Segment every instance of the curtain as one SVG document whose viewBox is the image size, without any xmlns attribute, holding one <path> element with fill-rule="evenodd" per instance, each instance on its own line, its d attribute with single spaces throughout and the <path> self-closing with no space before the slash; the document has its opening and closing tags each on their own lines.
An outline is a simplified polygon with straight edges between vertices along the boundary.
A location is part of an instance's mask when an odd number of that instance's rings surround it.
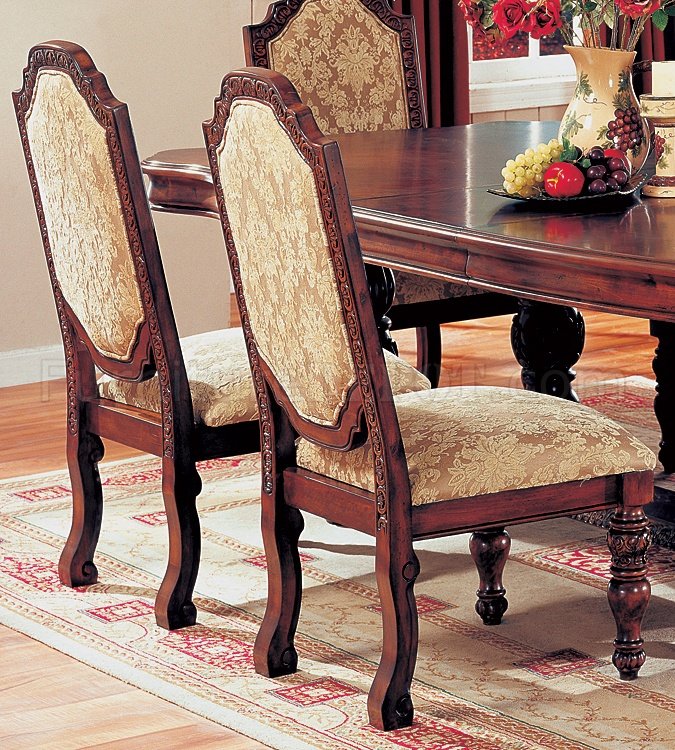
<svg viewBox="0 0 675 750">
<path fill-rule="evenodd" d="M 466 124 L 470 123 L 469 92 L 469 68 L 467 26 L 457 2 L 450 0 L 392 0 L 392 7 L 396 12 L 413 15 L 415 20 L 421 64 L 421 70 L 428 115 L 428 124 L 433 127 Z"/>
<path fill-rule="evenodd" d="M 637 59 L 644 62 L 671 60 L 675 59 L 675 18 L 669 18 L 667 28 L 662 32 L 655 29 L 650 20 L 646 25 L 639 42 Z M 642 76 L 642 82 L 636 80 L 636 90 L 638 94 L 651 92 L 651 73 L 648 69 Z"/>
</svg>

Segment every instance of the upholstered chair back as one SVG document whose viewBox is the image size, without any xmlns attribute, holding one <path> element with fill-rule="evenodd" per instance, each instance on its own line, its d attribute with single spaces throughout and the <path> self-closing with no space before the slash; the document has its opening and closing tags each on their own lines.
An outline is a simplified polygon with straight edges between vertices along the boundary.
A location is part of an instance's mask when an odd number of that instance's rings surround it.
<svg viewBox="0 0 675 750">
<path fill-rule="evenodd" d="M 345 412 L 360 405 L 360 387 L 365 377 L 362 356 L 360 317 L 366 318 L 377 341 L 371 307 L 367 317 L 354 308 L 370 304 L 336 142 L 323 138 L 308 109 L 301 104 L 290 82 L 274 72 L 252 68 L 234 72 L 225 77 L 213 121 L 204 126 L 217 193 L 225 223 L 225 233 L 244 330 L 269 383 L 278 384 L 278 391 L 301 421 L 339 430 Z M 329 160 L 335 159 L 339 173 L 338 187 L 330 183 Z M 349 252 L 359 259 L 350 269 L 345 257 Z M 276 86 L 283 94 L 295 106 L 285 107 Z M 307 131 L 317 140 L 307 140 Z"/>
<path fill-rule="evenodd" d="M 282 0 L 271 5 L 267 17 L 260 25 L 244 28 L 247 64 L 270 68 L 283 74 L 293 82 L 303 102 L 310 107 L 323 133 L 338 133 L 422 127 L 425 123 L 413 18 L 396 16 L 382 0 Z"/>
<path fill-rule="evenodd" d="M 71 56 L 62 53 L 56 47 L 68 49 L 68 43 L 55 42 L 52 50 L 49 42 L 31 50 L 22 91 L 15 93 L 15 106 L 56 301 L 63 329 L 65 319 L 77 330 L 77 338 L 85 342 L 96 364 L 104 371 L 125 379 L 136 379 L 153 368 L 148 317 L 154 317 L 154 300 L 157 290 L 148 283 L 147 252 L 156 260 L 156 244 L 126 106 L 112 98 L 104 78 L 81 48 Z"/>
</svg>

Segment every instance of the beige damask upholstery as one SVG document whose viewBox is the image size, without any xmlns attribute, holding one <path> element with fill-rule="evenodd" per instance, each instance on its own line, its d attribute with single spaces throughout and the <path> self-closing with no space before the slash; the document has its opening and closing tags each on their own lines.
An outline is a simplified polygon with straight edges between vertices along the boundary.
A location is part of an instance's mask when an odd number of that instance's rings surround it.
<svg viewBox="0 0 675 750">
<path fill-rule="evenodd" d="M 258 419 L 257 405 L 242 328 L 231 328 L 195 335 L 181 339 L 181 347 L 184 355 L 196 422 L 212 428 Z M 156 412 L 160 412 L 160 395 L 157 377 L 140 383 L 117 380 L 104 375 L 99 381 L 99 393 L 101 397 Z M 402 394 L 412 391 L 430 389 L 430 383 L 419 371 L 402 359 L 385 351 L 385 360 L 393 392 Z"/>
<path fill-rule="evenodd" d="M 330 252 L 313 173 L 293 144 L 270 108 L 258 102 L 238 100 L 232 108 L 223 140 L 219 148 L 219 167 L 233 238 L 242 262 L 242 282 L 260 355 L 285 389 L 299 413 L 304 417 L 325 424 L 334 424 L 348 393 L 356 378 L 347 329 L 342 319 L 339 293 L 331 262 Z M 285 273 L 287 267 L 295 268 L 295 274 Z M 291 342 L 303 341 L 302 348 Z"/>
<path fill-rule="evenodd" d="M 408 464 L 413 505 L 566 482 L 654 468 L 656 459 L 650 450 L 618 424 L 589 408 L 564 400 L 526 391 L 493 387 L 457 387 L 395 396 L 395 403 Z M 298 466 L 374 492 L 373 455 L 369 444 L 346 453 L 329 450 L 300 439 L 297 454 Z"/>
<path fill-rule="evenodd" d="M 311 108 L 319 126 L 324 133 L 335 133 L 368 130 L 404 129 L 410 126 L 405 94 L 404 70 L 398 34 L 382 24 L 377 17 L 357 0 L 307 0 L 298 13 L 286 26 L 280 35 L 269 42 L 270 67 L 288 77 L 294 84 L 303 102 Z"/>
<path fill-rule="evenodd" d="M 27 116 L 26 127 L 45 217 L 56 275 L 63 295 L 96 348 L 104 355 L 124 362 L 130 358 L 144 314 L 123 217 L 121 205 L 104 129 L 97 121 L 68 74 L 58 70 L 40 70 Z"/>
<path fill-rule="evenodd" d="M 270 67 L 286 76 L 293 83 L 303 102 L 310 107 L 319 126 L 325 134 L 398 129 L 407 129 L 410 125 L 399 36 L 384 24 L 358 0 L 306 0 L 297 14 L 287 22 L 282 32 L 267 43 Z M 394 271 L 396 286 L 395 304 L 407 304 L 480 294 L 466 286 L 400 271 Z"/>
</svg>

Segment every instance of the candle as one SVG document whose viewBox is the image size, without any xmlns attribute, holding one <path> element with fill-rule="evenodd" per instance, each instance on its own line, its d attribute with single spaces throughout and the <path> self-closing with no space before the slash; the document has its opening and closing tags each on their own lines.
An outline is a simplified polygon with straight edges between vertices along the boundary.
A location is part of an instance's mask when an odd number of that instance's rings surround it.
<svg viewBox="0 0 675 750">
<path fill-rule="evenodd" d="M 675 61 L 666 61 L 662 62 L 652 62 L 652 96 L 675 97 Z"/>
</svg>

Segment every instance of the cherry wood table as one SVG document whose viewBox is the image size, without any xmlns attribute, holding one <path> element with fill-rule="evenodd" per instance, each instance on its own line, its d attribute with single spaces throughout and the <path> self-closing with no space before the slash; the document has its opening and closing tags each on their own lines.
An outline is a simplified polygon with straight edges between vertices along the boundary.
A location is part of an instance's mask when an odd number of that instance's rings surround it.
<svg viewBox="0 0 675 750">
<path fill-rule="evenodd" d="M 520 299 L 512 330 L 513 351 L 522 367 L 524 387 L 575 399 L 571 384 L 584 341 L 583 319 L 577 307 L 647 318 L 658 343 L 654 364 L 657 386 L 655 410 L 663 434 L 659 457 L 669 473 L 675 471 L 675 201 L 619 197 L 551 204 L 517 201 L 487 193 L 487 189 L 500 187 L 500 171 L 508 158 L 557 134 L 557 122 L 496 122 L 447 128 L 340 135 L 339 141 L 362 248 L 367 261 L 461 282 L 477 288 L 514 295 Z M 149 180 L 149 199 L 154 210 L 218 216 L 204 148 L 162 151 L 143 161 L 143 169 Z M 658 489 L 649 515 L 668 524 L 675 524 L 675 500 L 662 491 Z M 675 526 L 666 529 L 666 535 L 675 542 Z"/>
</svg>

